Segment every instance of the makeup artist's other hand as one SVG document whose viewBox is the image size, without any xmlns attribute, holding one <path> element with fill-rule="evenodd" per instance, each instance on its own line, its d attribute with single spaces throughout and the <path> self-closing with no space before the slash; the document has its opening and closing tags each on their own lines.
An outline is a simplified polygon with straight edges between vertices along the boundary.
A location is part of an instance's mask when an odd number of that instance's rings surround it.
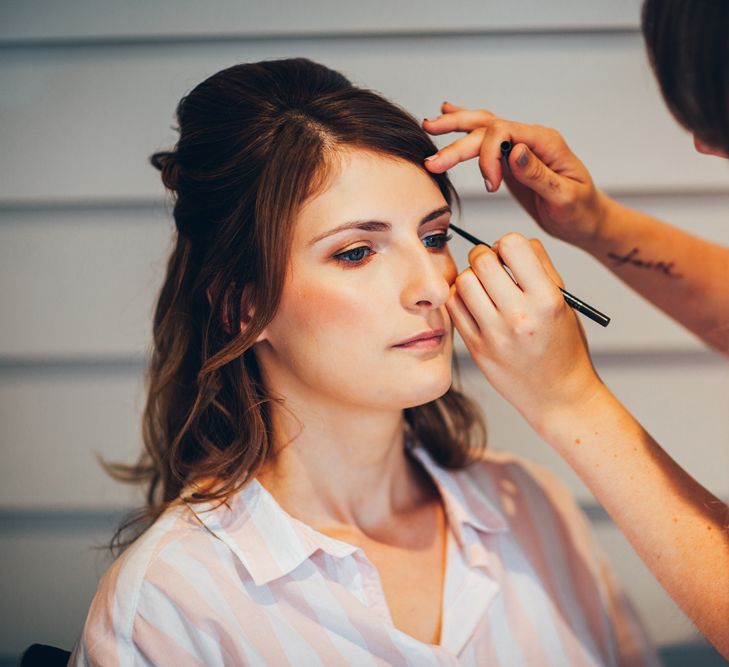
<svg viewBox="0 0 729 667">
<path fill-rule="evenodd" d="M 483 245 L 476 245 L 469 254 L 469 267 L 459 274 L 451 287 L 446 307 L 477 366 L 498 392 L 521 412 L 536 429 L 552 415 L 582 406 L 603 386 L 590 359 L 583 331 L 575 313 L 566 303 L 558 287 L 563 283 L 540 242 L 510 232 L 494 245 L 495 251 Z M 507 273 L 502 263 L 509 268 L 517 283 Z"/>
<path fill-rule="evenodd" d="M 442 115 L 422 121 L 424 129 L 431 134 L 439 135 L 451 132 L 467 133 L 443 148 L 425 162 L 426 169 L 433 173 L 441 173 L 464 161 L 477 157 L 487 190 L 495 192 L 503 180 L 514 196 L 537 223 L 549 234 L 579 246 L 588 243 L 597 236 L 609 199 L 595 188 L 588 170 L 571 150 L 558 132 L 546 127 L 515 122 L 497 116 L 486 110 L 466 109 L 446 102 L 441 107 Z M 500 144 L 508 139 L 513 145 L 509 163 L 511 175 L 503 167 Z"/>
</svg>

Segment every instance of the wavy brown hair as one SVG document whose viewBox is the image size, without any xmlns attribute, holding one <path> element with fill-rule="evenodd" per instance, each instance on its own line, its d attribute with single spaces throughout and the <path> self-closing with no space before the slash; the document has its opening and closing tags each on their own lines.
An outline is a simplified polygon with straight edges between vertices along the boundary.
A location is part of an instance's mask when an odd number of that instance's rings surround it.
<svg viewBox="0 0 729 667">
<path fill-rule="evenodd" d="M 106 469 L 118 480 L 147 485 L 146 506 L 126 517 L 112 539 L 111 549 L 122 549 L 136 539 L 192 481 L 211 478 L 220 482 L 184 499 L 189 502 L 224 501 L 250 481 L 273 450 L 271 410 L 274 401 L 284 407 L 284 398 L 271 395 L 263 382 L 253 349 L 257 337 L 276 315 L 284 281 L 295 219 L 303 203 L 322 189 L 341 149 L 361 148 L 405 160 L 418 166 L 434 180 L 448 204 L 459 200 L 446 174 L 431 174 L 423 169 L 423 160 L 437 149 L 413 117 L 376 93 L 352 85 L 343 75 L 309 60 L 298 58 L 237 65 L 220 71 L 196 86 L 177 106 L 179 138 L 174 150 L 155 153 L 150 159 L 173 197 L 176 236 L 154 315 L 152 352 L 146 375 L 148 391 L 143 420 L 144 451 L 135 465 L 105 463 Z M 486 445 L 485 425 L 478 407 L 453 387 L 437 400 L 404 410 L 405 426 L 441 467 L 461 468 L 473 461 Z M 242 321 L 246 327 L 229 326 Z"/>
</svg>

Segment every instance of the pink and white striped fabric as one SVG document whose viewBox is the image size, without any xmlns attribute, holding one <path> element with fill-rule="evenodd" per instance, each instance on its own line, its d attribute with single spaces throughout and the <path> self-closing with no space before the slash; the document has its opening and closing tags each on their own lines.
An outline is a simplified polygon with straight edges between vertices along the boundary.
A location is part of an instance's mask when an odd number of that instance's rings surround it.
<svg viewBox="0 0 729 667">
<path fill-rule="evenodd" d="M 442 496 L 449 524 L 441 644 L 426 644 L 394 628 L 376 569 L 361 549 L 325 535 L 288 515 L 256 479 L 221 508 L 180 505 L 169 509 L 103 576 L 69 665 L 171 665 L 374 666 L 384 665 L 441 666 L 640 666 L 660 664 L 629 603 L 614 581 L 594 542 L 585 519 L 563 486 L 546 470 L 511 455 L 490 453 L 466 470 L 455 472 L 439 468 L 422 448 L 412 450 L 435 481 Z"/>
</svg>

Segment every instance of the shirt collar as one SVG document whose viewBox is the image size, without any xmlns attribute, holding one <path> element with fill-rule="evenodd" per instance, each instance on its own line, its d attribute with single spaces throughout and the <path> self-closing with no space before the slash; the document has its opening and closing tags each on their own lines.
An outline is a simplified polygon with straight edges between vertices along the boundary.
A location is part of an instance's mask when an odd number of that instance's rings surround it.
<svg viewBox="0 0 729 667">
<path fill-rule="evenodd" d="M 323 534 L 288 514 L 258 480 L 254 479 L 222 505 L 218 502 L 188 503 L 189 509 L 208 530 L 230 548 L 249 573 L 256 585 L 263 585 L 290 573 L 319 549 L 338 559 L 362 550 L 358 547 Z M 425 450 L 408 447 L 434 481 L 441 495 L 450 527 L 462 549 L 472 553 L 473 544 L 463 526 L 469 526 L 482 533 L 491 533 L 508 530 L 507 522 L 484 494 L 463 471 L 448 471 L 438 467 Z"/>
<path fill-rule="evenodd" d="M 320 549 L 335 557 L 344 557 L 358 550 L 358 548 L 319 532 L 288 514 L 258 480 L 254 479 L 222 505 L 216 502 L 187 504 L 190 509 L 211 533 L 228 546 L 246 568 L 256 585 L 263 585 L 290 573 L 315 552 Z"/>
<path fill-rule="evenodd" d="M 464 545 L 462 526 L 466 524 L 483 533 L 494 533 L 508 530 L 508 522 L 489 498 L 485 489 L 479 488 L 469 474 L 467 469 L 452 471 L 439 467 L 424 448 L 408 446 L 408 450 L 419 460 L 436 485 L 442 497 L 449 522 L 460 544 Z"/>
</svg>

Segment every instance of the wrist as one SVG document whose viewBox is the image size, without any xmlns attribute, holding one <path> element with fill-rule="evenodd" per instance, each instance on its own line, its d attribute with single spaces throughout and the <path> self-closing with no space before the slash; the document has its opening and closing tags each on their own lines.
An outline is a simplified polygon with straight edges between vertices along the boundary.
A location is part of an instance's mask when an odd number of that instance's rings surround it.
<svg viewBox="0 0 729 667">
<path fill-rule="evenodd" d="M 618 401 L 604 383 L 598 379 L 583 390 L 573 400 L 545 405 L 528 420 L 538 436 L 558 451 L 571 445 L 585 433 L 592 433 L 597 429 L 597 425 L 605 419 L 605 415 L 621 407 Z"/>
<path fill-rule="evenodd" d="M 591 233 L 583 237 L 576 245 L 587 252 L 596 256 L 602 254 L 604 248 L 608 245 L 610 245 L 614 230 L 614 221 L 620 217 L 617 213 L 619 205 L 616 201 L 601 191 L 596 189 L 595 203 L 593 207 L 593 223 L 591 227 Z"/>
</svg>

